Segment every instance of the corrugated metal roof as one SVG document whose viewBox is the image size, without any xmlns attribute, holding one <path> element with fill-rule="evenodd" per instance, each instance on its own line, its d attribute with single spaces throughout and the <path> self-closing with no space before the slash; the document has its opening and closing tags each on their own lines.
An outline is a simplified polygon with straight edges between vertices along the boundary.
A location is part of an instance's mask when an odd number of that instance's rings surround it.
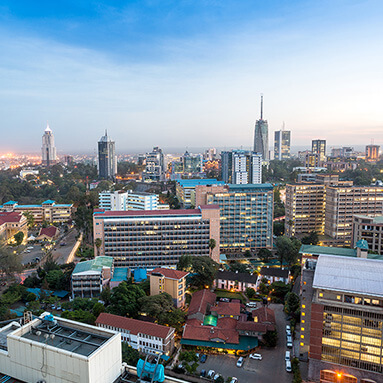
<svg viewBox="0 0 383 383">
<path fill-rule="evenodd" d="M 353 258 L 330 255 L 320 255 L 317 262 L 313 284 L 313 288 L 363 294 L 373 296 L 383 297 L 383 261 L 361 258 Z"/>
<path fill-rule="evenodd" d="M 112 267 L 113 263 L 113 257 L 103 256 L 99 256 L 94 259 L 87 261 L 81 262 L 77 264 L 73 272 L 73 274 L 84 272 L 92 270 L 100 270 L 104 267 Z"/>
</svg>

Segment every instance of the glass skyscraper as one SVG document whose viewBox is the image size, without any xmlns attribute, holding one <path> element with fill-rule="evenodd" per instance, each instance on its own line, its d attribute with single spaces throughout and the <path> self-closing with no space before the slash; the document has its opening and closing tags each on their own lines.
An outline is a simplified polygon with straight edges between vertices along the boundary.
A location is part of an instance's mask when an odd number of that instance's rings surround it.
<svg viewBox="0 0 383 383">
<path fill-rule="evenodd" d="M 263 161 L 269 161 L 269 153 L 268 130 L 268 124 L 267 120 L 263 120 L 263 96 L 261 96 L 261 115 L 260 119 L 256 121 L 254 135 L 254 152 L 262 154 Z"/>
<path fill-rule="evenodd" d="M 117 173 L 117 158 L 115 152 L 115 142 L 107 135 L 107 131 L 105 129 L 105 135 L 101 137 L 100 141 L 98 143 L 98 174 L 100 179 L 114 179 Z"/>
</svg>

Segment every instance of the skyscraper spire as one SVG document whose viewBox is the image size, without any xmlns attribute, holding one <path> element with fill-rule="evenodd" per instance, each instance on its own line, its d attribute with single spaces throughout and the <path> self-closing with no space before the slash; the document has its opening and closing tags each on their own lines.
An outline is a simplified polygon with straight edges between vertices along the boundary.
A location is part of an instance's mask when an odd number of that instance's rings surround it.
<svg viewBox="0 0 383 383">
<path fill-rule="evenodd" d="M 261 111 L 260 120 L 263 120 L 263 94 L 261 94 Z"/>
<path fill-rule="evenodd" d="M 105 136 L 107 136 L 107 129 L 105 129 Z"/>
</svg>

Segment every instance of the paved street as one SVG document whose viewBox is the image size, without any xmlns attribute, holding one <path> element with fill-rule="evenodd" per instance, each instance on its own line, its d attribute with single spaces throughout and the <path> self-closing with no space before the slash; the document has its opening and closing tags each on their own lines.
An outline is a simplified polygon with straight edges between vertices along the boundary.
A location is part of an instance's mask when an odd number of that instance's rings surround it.
<svg viewBox="0 0 383 383">
<path fill-rule="evenodd" d="M 52 252 L 53 259 L 59 264 L 65 264 L 72 249 L 76 241 L 77 230 L 72 230 L 65 238 L 60 241 L 61 243 L 65 243 L 65 246 L 61 246 L 60 244 L 57 244 L 55 248 Z"/>
<path fill-rule="evenodd" d="M 285 367 L 285 360 L 286 342 L 285 327 L 287 323 L 285 319 L 285 315 L 282 310 L 284 306 L 280 305 L 271 304 L 269 307 L 275 311 L 279 339 L 276 349 L 262 349 L 257 352 L 262 354 L 262 361 L 246 358 L 243 368 L 236 367 L 237 357 L 230 355 L 212 355 L 208 356 L 207 362 L 198 366 L 198 371 L 204 369 L 207 371 L 212 369 L 224 376 L 225 380 L 228 376 L 237 377 L 240 383 L 291 383 L 292 379 L 292 374 L 286 372 Z"/>
</svg>

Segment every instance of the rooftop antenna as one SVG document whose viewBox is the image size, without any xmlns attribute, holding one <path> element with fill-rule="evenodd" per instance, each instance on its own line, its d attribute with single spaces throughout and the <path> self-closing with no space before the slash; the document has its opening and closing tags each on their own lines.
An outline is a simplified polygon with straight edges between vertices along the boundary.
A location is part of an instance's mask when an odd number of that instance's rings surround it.
<svg viewBox="0 0 383 383">
<path fill-rule="evenodd" d="M 283 121 L 282 127 L 282 131 L 286 130 L 285 129 L 285 122 Z"/>
<path fill-rule="evenodd" d="M 105 136 L 107 136 L 107 129 L 105 129 Z"/>
<path fill-rule="evenodd" d="M 261 94 L 261 114 L 260 119 L 263 120 L 263 94 Z"/>
</svg>

